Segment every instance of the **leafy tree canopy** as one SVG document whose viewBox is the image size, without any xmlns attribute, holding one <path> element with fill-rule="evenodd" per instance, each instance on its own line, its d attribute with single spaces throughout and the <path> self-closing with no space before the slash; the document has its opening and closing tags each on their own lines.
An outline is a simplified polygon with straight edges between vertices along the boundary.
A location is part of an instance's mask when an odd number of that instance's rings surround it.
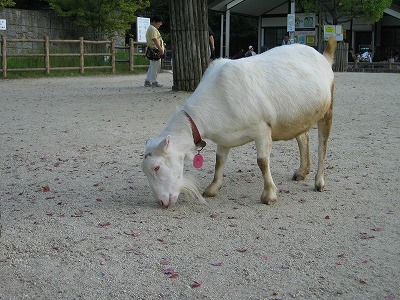
<svg viewBox="0 0 400 300">
<path fill-rule="evenodd" d="M 71 17 L 75 19 L 75 24 L 92 33 L 94 38 L 98 38 L 100 34 L 105 34 L 110 36 L 116 33 L 122 33 L 130 28 L 130 24 L 136 21 L 135 11 L 145 8 L 150 5 L 149 0 L 74 0 L 47 0 L 56 13 L 61 16 Z"/>
<path fill-rule="evenodd" d="M 383 17 L 383 13 L 385 9 L 391 6 L 393 0 L 299 0 L 306 12 L 321 12 L 324 20 L 327 24 L 337 24 L 345 22 L 353 18 L 361 18 L 369 23 L 373 23 L 379 21 Z M 328 13 L 333 18 L 331 19 L 328 18 Z"/>
<path fill-rule="evenodd" d="M 11 7 L 15 5 L 15 2 L 11 0 L 0 0 L 0 10 L 4 9 L 6 7 Z"/>
</svg>

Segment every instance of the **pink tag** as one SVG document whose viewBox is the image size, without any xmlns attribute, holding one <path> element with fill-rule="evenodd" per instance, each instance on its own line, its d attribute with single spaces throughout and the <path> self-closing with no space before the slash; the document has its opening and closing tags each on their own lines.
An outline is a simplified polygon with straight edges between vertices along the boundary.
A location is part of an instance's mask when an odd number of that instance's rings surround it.
<svg viewBox="0 0 400 300">
<path fill-rule="evenodd" d="M 202 167 L 204 158 L 203 157 L 201 154 L 196 154 L 194 157 L 193 162 L 193 166 L 196 168 L 200 168 Z"/>
</svg>

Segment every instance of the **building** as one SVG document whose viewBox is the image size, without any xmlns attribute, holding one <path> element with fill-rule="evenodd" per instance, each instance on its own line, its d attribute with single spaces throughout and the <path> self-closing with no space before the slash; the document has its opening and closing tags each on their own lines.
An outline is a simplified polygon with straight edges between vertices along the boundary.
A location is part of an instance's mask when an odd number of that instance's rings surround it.
<svg viewBox="0 0 400 300">
<path fill-rule="evenodd" d="M 212 2 L 209 6 L 210 10 L 221 12 L 221 50 L 224 56 L 229 56 L 229 46 L 230 14 L 236 14 L 258 18 L 258 49 L 264 51 L 276 46 L 281 45 L 284 35 L 287 31 L 287 26 L 288 14 L 292 13 L 296 13 L 296 27 L 294 35 L 296 42 L 304 43 L 321 50 L 322 44 L 323 26 L 318 25 L 323 21 L 315 14 L 305 14 L 301 11 L 302 7 L 293 3 L 289 0 L 270 0 L 266 1 L 254 0 L 220 0 Z M 381 57 L 400 49 L 400 0 L 394 0 L 392 6 L 385 10 L 383 18 L 378 22 L 374 24 L 368 24 L 360 20 L 355 19 L 342 24 L 344 41 L 348 43 L 357 51 L 361 52 L 368 48 L 373 49 L 376 54 L 376 58 Z"/>
</svg>

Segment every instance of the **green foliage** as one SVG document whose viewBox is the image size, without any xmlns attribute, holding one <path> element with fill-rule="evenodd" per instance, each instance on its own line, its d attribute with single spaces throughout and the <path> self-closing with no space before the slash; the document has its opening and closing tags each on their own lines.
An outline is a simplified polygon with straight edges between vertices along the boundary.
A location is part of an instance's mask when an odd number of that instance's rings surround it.
<svg viewBox="0 0 400 300">
<path fill-rule="evenodd" d="M 0 10 L 2 10 L 6 7 L 11 7 L 15 6 L 16 3 L 12 0 L 0 0 Z"/>
<path fill-rule="evenodd" d="M 47 0 L 52 8 L 55 10 L 58 15 L 74 18 L 76 26 L 80 27 L 92 33 L 94 39 L 100 37 L 100 35 L 105 34 L 109 37 L 117 33 L 121 34 L 130 28 L 131 24 L 136 21 L 135 11 L 145 8 L 149 6 L 149 0 L 74 0 Z"/>
<path fill-rule="evenodd" d="M 353 18 L 360 18 L 369 23 L 373 23 L 379 21 L 383 17 L 383 13 L 385 9 L 391 6 L 393 0 L 300 0 L 300 2 L 306 12 L 321 12 L 325 23 L 330 24 L 330 23 L 337 24 L 345 22 Z M 332 21 L 329 21 L 328 14 L 332 16 Z"/>
</svg>

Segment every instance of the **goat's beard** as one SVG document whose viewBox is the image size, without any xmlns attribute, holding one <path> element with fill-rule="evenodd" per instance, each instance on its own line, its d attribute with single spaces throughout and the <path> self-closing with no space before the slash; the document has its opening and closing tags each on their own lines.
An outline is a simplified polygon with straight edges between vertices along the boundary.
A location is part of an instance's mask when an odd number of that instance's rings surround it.
<svg viewBox="0 0 400 300">
<path fill-rule="evenodd" d="M 203 204 L 207 204 L 203 197 L 199 191 L 199 187 L 198 186 L 192 178 L 184 178 L 182 184 L 181 191 L 189 200 L 189 198 L 194 199 Z"/>
</svg>

